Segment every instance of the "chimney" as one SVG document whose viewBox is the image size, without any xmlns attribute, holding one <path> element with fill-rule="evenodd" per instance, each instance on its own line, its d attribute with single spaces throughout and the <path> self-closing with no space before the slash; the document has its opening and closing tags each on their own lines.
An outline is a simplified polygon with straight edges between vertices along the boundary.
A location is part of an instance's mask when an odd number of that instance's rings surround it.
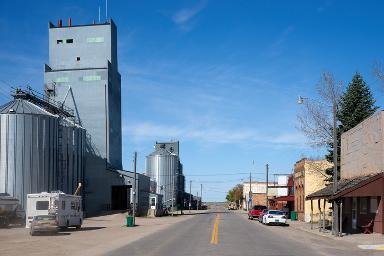
<svg viewBox="0 0 384 256">
<path fill-rule="evenodd" d="M 70 17 L 68 20 L 68 27 L 71 27 L 72 25 L 72 19 Z"/>
<path fill-rule="evenodd" d="M 57 25 L 57 27 L 62 27 L 62 21 L 63 20 L 59 19 Z"/>
</svg>

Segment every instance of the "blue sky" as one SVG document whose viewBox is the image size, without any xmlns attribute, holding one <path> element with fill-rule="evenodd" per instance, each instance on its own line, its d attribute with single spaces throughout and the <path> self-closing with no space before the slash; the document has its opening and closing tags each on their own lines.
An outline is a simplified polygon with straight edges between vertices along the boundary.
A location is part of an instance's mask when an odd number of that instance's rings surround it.
<svg viewBox="0 0 384 256">
<path fill-rule="evenodd" d="M 377 100 L 377 106 L 382 106 L 384 92 L 372 74 L 372 67 L 375 60 L 384 60 L 383 51 L 384 40 L 382 12 L 384 5 L 381 1 L 233 1 L 218 0 L 186 1 L 125 1 L 109 0 L 109 14 L 118 26 L 119 70 L 122 76 L 123 148 L 124 168 L 131 169 L 132 152 L 137 150 L 139 154 L 139 169 L 144 170 L 144 156 L 151 152 L 155 141 L 174 139 L 181 140 L 181 155 L 187 182 L 193 181 L 193 194 L 199 190 L 202 182 L 205 200 L 224 200 L 226 190 L 247 178 L 250 170 L 257 180 L 264 180 L 264 165 L 269 162 L 271 173 L 290 173 L 296 160 L 304 156 L 317 157 L 323 154 L 322 149 L 312 149 L 298 130 L 296 116 L 301 107 L 296 104 L 297 95 L 315 97 L 315 87 L 322 71 L 332 71 L 338 80 L 348 83 L 355 71 L 359 71 L 370 86 Z M 41 91 L 43 87 L 43 66 L 48 60 L 48 21 L 56 22 L 60 17 L 64 20 L 71 16 L 74 24 L 86 24 L 98 19 L 98 5 L 102 7 L 102 19 L 104 19 L 104 1 L 4 1 L 0 1 L 0 104 L 10 99 L 6 96 L 7 85 L 29 85 Z"/>
</svg>

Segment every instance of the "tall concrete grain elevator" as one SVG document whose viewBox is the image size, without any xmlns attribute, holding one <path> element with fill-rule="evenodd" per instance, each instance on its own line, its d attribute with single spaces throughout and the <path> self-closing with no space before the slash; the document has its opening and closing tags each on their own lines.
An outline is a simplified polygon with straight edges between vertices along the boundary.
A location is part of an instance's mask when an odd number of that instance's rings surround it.
<svg viewBox="0 0 384 256">
<path fill-rule="evenodd" d="M 44 81 L 45 85 L 45 93 L 48 98 L 61 103 L 75 110 L 75 116 L 78 121 L 87 131 L 86 150 L 85 187 L 85 206 L 88 214 L 111 210 L 127 208 L 126 200 L 120 205 L 121 198 L 129 198 L 131 185 L 127 185 L 124 177 L 113 170 L 122 170 L 122 140 L 121 117 L 121 77 L 118 71 L 117 50 L 117 29 L 115 24 L 111 19 L 104 23 L 83 25 L 73 25 L 71 18 L 65 27 L 59 19 L 57 26 L 49 22 L 49 63 L 45 65 Z M 116 198 L 120 198 L 115 202 L 111 202 Z"/>
</svg>

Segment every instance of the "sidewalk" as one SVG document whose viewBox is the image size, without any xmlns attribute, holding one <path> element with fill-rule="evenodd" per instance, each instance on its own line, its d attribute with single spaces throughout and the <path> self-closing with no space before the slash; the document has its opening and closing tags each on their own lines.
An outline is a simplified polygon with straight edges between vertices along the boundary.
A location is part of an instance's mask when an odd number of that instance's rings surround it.
<svg viewBox="0 0 384 256">
<path fill-rule="evenodd" d="M 313 229 L 311 229 L 311 224 L 306 222 L 298 221 L 293 221 L 289 220 L 288 223 L 291 228 L 302 231 L 325 237 L 350 243 L 356 245 L 363 249 L 368 246 L 358 246 L 360 245 L 376 245 L 379 247 L 384 247 L 384 235 L 375 233 L 371 234 L 345 234 L 341 237 L 334 237 L 328 229 L 324 232 L 320 232 L 318 224 L 316 223 L 313 224 Z"/>
<path fill-rule="evenodd" d="M 186 215 L 174 217 L 169 216 L 156 218 L 148 218 L 136 217 L 136 226 L 129 228 L 125 226 L 126 221 L 125 218 L 126 214 L 115 214 L 85 219 L 82 228 L 78 230 L 71 228 L 61 232 L 57 235 L 30 236 L 27 229 L 23 227 L 19 227 L 7 229 L 0 229 L 0 255 L 98 255 L 102 255 L 109 251 L 126 245 L 134 241 L 156 232 L 164 229 L 176 223 L 187 220 L 194 217 L 195 211 L 190 215 Z"/>
</svg>

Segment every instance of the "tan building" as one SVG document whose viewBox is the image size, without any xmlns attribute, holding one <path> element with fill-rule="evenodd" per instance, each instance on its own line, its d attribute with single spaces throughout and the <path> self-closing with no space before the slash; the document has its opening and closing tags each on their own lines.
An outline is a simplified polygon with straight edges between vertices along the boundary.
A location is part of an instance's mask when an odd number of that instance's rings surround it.
<svg viewBox="0 0 384 256">
<path fill-rule="evenodd" d="M 365 175 L 375 174 L 384 170 L 384 112 L 380 111 L 365 120 L 353 128 L 341 135 L 341 179 L 347 179 Z"/>
<path fill-rule="evenodd" d="M 298 220 L 310 222 L 311 218 L 311 202 L 304 200 L 308 195 L 325 187 L 326 185 L 325 178 L 326 180 L 327 176 L 324 171 L 332 165 L 328 161 L 324 160 L 312 160 L 304 158 L 295 163 L 294 170 L 294 193 L 295 199 L 294 203 L 296 212 L 298 216 Z M 325 202 L 326 215 L 328 215 L 329 209 L 332 205 L 322 199 L 317 200 L 313 200 L 313 221 L 318 223 L 320 215 L 319 205 L 320 205 L 323 210 Z"/>
<path fill-rule="evenodd" d="M 332 184 L 308 196 L 307 199 L 311 200 L 320 198 L 336 202 L 341 210 L 342 214 L 338 216 L 338 221 L 342 223 L 342 228 L 341 232 L 348 233 L 355 233 L 361 231 L 365 233 L 369 233 L 374 232 L 384 234 L 384 166 L 384 111 L 379 111 L 366 119 L 348 131 L 341 135 L 341 178 L 338 182 L 337 190 L 334 194 Z"/>
</svg>

